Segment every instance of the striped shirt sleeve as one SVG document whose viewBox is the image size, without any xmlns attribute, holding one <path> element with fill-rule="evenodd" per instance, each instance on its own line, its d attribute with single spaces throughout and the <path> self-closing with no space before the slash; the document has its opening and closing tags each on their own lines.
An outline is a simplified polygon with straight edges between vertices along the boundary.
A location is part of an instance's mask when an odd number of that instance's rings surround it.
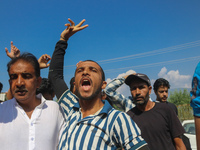
<svg viewBox="0 0 200 150">
<path fill-rule="evenodd" d="M 72 108 L 75 104 L 76 103 L 78 103 L 78 99 L 68 88 L 62 95 L 58 101 L 58 102 L 63 109 L 65 116 L 66 117 L 67 117 Z"/>
<path fill-rule="evenodd" d="M 125 80 L 122 76 L 122 78 L 115 79 L 111 81 L 111 82 L 107 84 L 106 89 L 105 87 L 104 91 L 109 98 L 112 102 L 115 105 L 121 110 L 126 112 L 133 108 L 135 106 L 132 101 L 131 99 L 127 98 L 123 95 L 120 93 L 116 91 L 119 87 L 123 85 L 125 81 Z"/>
<path fill-rule="evenodd" d="M 121 112 L 117 117 L 114 124 L 113 128 L 113 132 L 114 136 L 113 137 L 113 141 L 116 141 L 116 143 L 120 143 L 124 149 L 132 149 L 130 148 L 138 149 L 142 147 L 147 144 L 143 138 L 141 136 L 141 132 L 139 128 L 135 122 L 125 113 Z"/>
</svg>

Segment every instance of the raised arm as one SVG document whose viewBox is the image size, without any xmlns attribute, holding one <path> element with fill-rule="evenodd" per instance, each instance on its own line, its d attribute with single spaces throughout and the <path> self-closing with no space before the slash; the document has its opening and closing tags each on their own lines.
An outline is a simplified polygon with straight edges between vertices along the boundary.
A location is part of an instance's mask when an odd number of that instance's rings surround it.
<svg viewBox="0 0 200 150">
<path fill-rule="evenodd" d="M 121 110 L 126 112 L 131 109 L 135 106 L 132 101 L 131 99 L 127 98 L 122 94 L 116 91 L 119 87 L 123 85 L 127 76 L 123 76 L 125 77 L 118 78 L 113 80 L 109 83 L 107 85 L 105 89 L 104 90 L 104 91 L 111 102 L 115 105 Z"/>
<path fill-rule="evenodd" d="M 82 25 L 85 21 L 85 19 L 83 20 L 77 25 L 70 19 L 68 19 L 69 22 L 71 22 L 64 25 L 68 27 L 61 33 L 60 38 L 55 47 L 55 49 L 53 53 L 50 65 L 49 74 L 49 78 L 52 84 L 57 98 L 59 99 L 66 90 L 68 90 L 68 87 L 64 80 L 63 75 L 64 58 L 66 47 L 67 49 L 67 42 L 70 37 L 77 32 L 89 26 L 87 25 L 82 26 Z"/>
</svg>

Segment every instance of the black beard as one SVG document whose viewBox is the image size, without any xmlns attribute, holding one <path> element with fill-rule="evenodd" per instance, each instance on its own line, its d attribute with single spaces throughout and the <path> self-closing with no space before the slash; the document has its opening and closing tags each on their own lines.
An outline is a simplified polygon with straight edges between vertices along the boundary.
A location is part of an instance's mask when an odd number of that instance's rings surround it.
<svg viewBox="0 0 200 150">
<path fill-rule="evenodd" d="M 133 103 L 136 105 L 146 105 L 149 99 L 149 92 L 148 92 L 143 100 L 144 101 L 136 101 L 133 97 Z"/>
<path fill-rule="evenodd" d="M 77 96 L 80 100 L 87 100 L 87 101 L 95 99 L 100 92 L 101 94 L 101 90 L 103 89 L 100 88 L 98 89 L 93 93 L 92 94 L 91 96 L 87 97 L 83 97 L 77 89 L 76 92 L 75 92 Z"/>
</svg>

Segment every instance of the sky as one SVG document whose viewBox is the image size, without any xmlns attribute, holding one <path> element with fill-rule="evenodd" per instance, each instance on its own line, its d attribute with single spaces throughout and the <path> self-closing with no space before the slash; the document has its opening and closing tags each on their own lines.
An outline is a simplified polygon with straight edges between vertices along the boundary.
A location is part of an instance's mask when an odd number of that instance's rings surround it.
<svg viewBox="0 0 200 150">
<path fill-rule="evenodd" d="M 93 0 L 75 0 L 71 1 L 65 0 L 36 0 L 32 1 L 22 0 L 0 0 L 0 41 L 1 59 L 0 64 L 1 68 L 0 75 L 1 77 L 0 82 L 4 84 L 3 93 L 9 89 L 7 66 L 9 59 L 4 51 L 6 46 L 10 51 L 10 42 L 13 41 L 14 45 L 19 48 L 21 52 L 30 52 L 38 58 L 43 54 L 48 54 L 52 56 L 56 43 L 59 39 L 61 33 L 65 28 L 64 24 L 68 22 L 67 18 L 71 18 L 77 25 L 82 19 L 86 19 L 84 25 L 88 23 L 89 27 L 75 34 L 69 39 L 65 57 L 64 70 L 64 77 L 67 84 L 74 74 L 76 64 L 81 60 L 91 59 L 98 62 L 101 65 L 105 72 L 107 82 L 110 82 L 112 79 L 136 72 L 147 74 L 153 84 L 156 79 L 161 77 L 167 79 L 170 83 L 171 89 L 182 88 L 190 88 L 193 74 L 196 66 L 200 59 L 200 4 L 200 0 L 169 0 L 165 1 L 159 0 Z M 119 91 L 127 96 L 131 94 L 128 88 L 125 84 Z M 41 70 L 41 77 L 48 77 L 48 69 Z"/>
</svg>

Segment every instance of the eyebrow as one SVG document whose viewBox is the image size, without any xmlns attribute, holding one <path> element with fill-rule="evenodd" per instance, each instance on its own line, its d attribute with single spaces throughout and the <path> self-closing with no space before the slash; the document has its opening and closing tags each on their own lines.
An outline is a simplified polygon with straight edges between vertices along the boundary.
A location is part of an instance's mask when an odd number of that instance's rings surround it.
<svg viewBox="0 0 200 150">
<path fill-rule="evenodd" d="M 93 66 L 87 66 L 91 69 L 94 69 L 99 70 L 99 69 Z M 83 69 L 86 67 L 80 67 L 78 68 L 77 66 L 76 70 Z"/>
</svg>

